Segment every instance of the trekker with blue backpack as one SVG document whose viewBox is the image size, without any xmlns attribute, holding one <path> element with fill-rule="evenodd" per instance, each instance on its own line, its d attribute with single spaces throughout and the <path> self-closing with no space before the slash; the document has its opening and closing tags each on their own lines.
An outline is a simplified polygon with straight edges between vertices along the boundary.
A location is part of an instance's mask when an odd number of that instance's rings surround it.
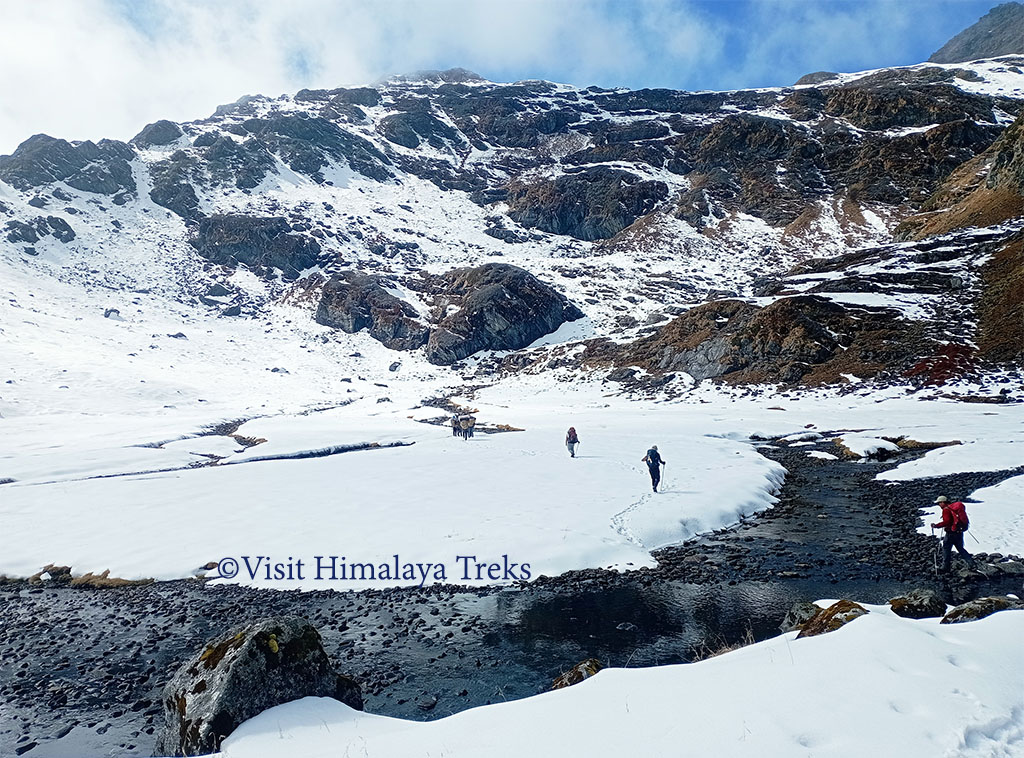
<svg viewBox="0 0 1024 758">
<path fill-rule="evenodd" d="M 973 558 L 964 547 L 964 534 L 969 527 L 969 521 L 964 504 L 958 501 L 951 502 L 944 496 L 940 496 L 935 501 L 941 508 L 942 521 L 931 525 L 933 529 L 943 527 L 945 532 L 942 544 L 943 550 L 943 561 L 941 572 L 945 573 L 950 571 L 952 549 L 955 547 L 958 553 L 967 563 L 971 570 L 976 570 L 977 566 Z"/>
</svg>

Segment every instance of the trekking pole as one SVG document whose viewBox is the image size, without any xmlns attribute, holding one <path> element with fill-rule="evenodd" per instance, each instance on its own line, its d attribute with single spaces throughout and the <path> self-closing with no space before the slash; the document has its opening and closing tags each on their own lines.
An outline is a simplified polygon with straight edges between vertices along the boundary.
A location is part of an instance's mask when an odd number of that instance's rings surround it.
<svg viewBox="0 0 1024 758">
<path fill-rule="evenodd" d="M 980 540 L 979 542 L 975 536 L 970 532 L 966 532 L 973 538 L 976 543 L 980 545 Z"/>
<path fill-rule="evenodd" d="M 932 549 L 933 563 L 933 569 L 936 577 L 940 576 L 939 575 L 939 570 L 938 557 L 939 545 L 937 545 Z M 932 537 L 937 539 L 936 536 L 934 527 L 931 527 L 931 531 Z"/>
</svg>

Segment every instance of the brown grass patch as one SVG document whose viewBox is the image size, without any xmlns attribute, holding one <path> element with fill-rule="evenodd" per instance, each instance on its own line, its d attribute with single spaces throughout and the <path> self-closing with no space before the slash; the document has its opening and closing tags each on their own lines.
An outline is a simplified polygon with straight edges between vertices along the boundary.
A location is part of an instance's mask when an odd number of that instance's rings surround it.
<svg viewBox="0 0 1024 758">
<path fill-rule="evenodd" d="M 748 627 L 743 636 L 739 641 L 731 643 L 726 643 L 723 639 L 717 642 L 711 641 L 704 641 L 692 654 L 691 662 L 696 662 L 720 656 L 753 644 L 756 642 L 752 629 Z"/>
<path fill-rule="evenodd" d="M 135 580 L 131 580 L 115 577 L 110 577 L 109 569 L 97 574 L 89 572 L 79 577 L 73 578 L 70 582 L 71 586 L 81 587 L 106 588 L 112 588 L 128 586 L 138 586 L 152 584 L 155 580 L 150 578 Z"/>
<path fill-rule="evenodd" d="M 893 438 L 889 437 L 882 437 L 882 438 L 895 444 L 902 449 L 909 450 L 931 450 L 949 446 L 962 445 L 962 441 L 956 440 L 941 442 L 924 442 L 901 436 Z"/>
<path fill-rule="evenodd" d="M 906 238 L 918 239 L 947 233 L 962 228 L 992 226 L 1024 215 L 1024 197 L 1015 191 L 1007 188 L 989 189 L 985 187 L 980 187 L 961 202 L 949 209 L 920 214 L 906 219 L 896 230 L 897 235 Z"/>
<path fill-rule="evenodd" d="M 229 436 L 234 439 L 240 444 L 247 448 L 250 448 L 267 442 L 267 439 L 263 438 L 249 437 L 237 434 L 230 434 Z"/>
<path fill-rule="evenodd" d="M 806 207 L 800 215 L 786 226 L 783 231 L 782 237 L 798 236 L 807 232 L 810 228 L 821 216 L 821 209 L 819 205 L 815 204 L 811 204 Z"/>
<path fill-rule="evenodd" d="M 982 273 L 987 285 L 979 303 L 979 323 L 977 341 L 981 355 L 986 358 L 997 361 L 1014 361 L 1024 356 L 1024 241 L 1018 240 L 1008 244 L 993 256 L 983 269 Z"/>
</svg>

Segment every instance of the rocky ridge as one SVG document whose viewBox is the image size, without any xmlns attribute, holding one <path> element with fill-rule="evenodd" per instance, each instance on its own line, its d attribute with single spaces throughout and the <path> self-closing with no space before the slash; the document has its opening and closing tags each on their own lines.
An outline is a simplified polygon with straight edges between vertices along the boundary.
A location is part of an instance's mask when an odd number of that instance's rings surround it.
<svg viewBox="0 0 1024 758">
<path fill-rule="evenodd" d="M 975 24 L 959 33 L 931 56 L 928 61 L 938 63 L 954 63 L 1014 54 L 1024 54 L 1024 5 L 1018 2 L 1007 2 L 993 8 Z"/>
<path fill-rule="evenodd" d="M 480 351 L 515 351 L 585 315 L 579 335 L 632 342 L 628 366 L 733 381 L 834 381 L 844 373 L 873 376 L 893 357 L 889 348 L 850 351 L 851 334 L 885 333 L 881 322 L 897 311 L 901 329 L 918 340 L 897 350 L 900 364 L 930 356 L 935 327 L 926 300 L 939 291 L 959 293 L 956 274 L 876 274 L 869 286 L 861 274 L 833 267 L 835 286 L 766 290 L 795 266 L 820 256 L 856 267 L 855 248 L 882 249 L 899 223 L 915 237 L 945 231 L 920 220 L 950 198 L 960 201 L 971 193 L 949 186 L 973 166 L 987 166 L 985 190 L 1008 196 L 1003 215 L 979 219 L 987 225 L 1019 216 L 1015 123 L 1024 103 L 1023 59 L 1006 58 L 961 65 L 924 65 L 856 74 L 819 74 L 791 88 L 722 92 L 580 89 L 539 81 L 493 84 L 467 72 L 423 72 L 361 88 L 306 91 L 274 99 L 249 95 L 196 122 L 150 124 L 129 142 L 71 143 L 37 134 L 0 161 L 0 242 L 11 262 L 46 267 L 56 277 L 81 277 L 79 260 L 108 285 L 132 290 L 155 278 L 174 298 L 250 318 L 277 301 L 300 303 L 322 324 L 348 332 L 364 328 L 391 348 L 420 351 L 430 363 L 456 363 Z M 518 289 L 543 294 L 542 301 L 503 311 L 459 283 L 463 270 L 483 271 L 494 257 L 526 273 Z M 924 298 L 922 307 L 881 311 L 847 302 L 849 292 Z M 129 242 L 154 254 L 144 265 L 92 255 L 94 249 L 122 250 Z M 972 307 L 1001 299 L 984 279 L 971 292 Z M 658 337 L 649 329 L 685 311 L 689 314 Z M 255 273 L 261 284 L 239 289 L 239 271 Z M 991 356 L 1015 355 L 1005 336 Z M 208 294 L 217 288 L 234 293 L 231 305 Z M 499 320 L 530 322 L 522 329 L 497 328 Z M 521 355 L 505 367 L 531 364 Z"/>
</svg>

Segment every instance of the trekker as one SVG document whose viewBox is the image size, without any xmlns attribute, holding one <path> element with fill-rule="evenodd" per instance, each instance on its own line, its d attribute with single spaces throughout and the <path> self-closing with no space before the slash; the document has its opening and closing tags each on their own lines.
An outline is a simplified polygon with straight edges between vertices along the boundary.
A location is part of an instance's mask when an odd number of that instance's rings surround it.
<svg viewBox="0 0 1024 758">
<path fill-rule="evenodd" d="M 942 518 L 940 522 L 932 524 L 932 528 L 944 528 L 945 532 L 942 544 L 943 548 L 943 561 L 941 572 L 945 573 L 950 570 L 952 548 L 956 548 L 958 553 L 967 563 L 971 570 L 976 570 L 977 566 L 973 558 L 964 547 L 964 534 L 969 526 L 969 522 L 964 504 L 958 501 L 952 503 L 944 496 L 940 496 L 933 502 L 940 505 Z"/>
<path fill-rule="evenodd" d="M 567 433 L 565 442 L 572 458 L 575 458 L 575 454 L 576 448 L 579 443 L 577 433 L 574 427 L 570 427 Z"/>
<path fill-rule="evenodd" d="M 647 463 L 652 482 L 652 490 L 656 492 L 661 479 L 661 466 L 665 464 L 664 460 L 660 455 L 656 445 L 652 445 L 645 456 L 642 460 Z"/>
<path fill-rule="evenodd" d="M 455 437 L 459 436 L 460 430 L 459 418 L 457 415 L 453 415 L 451 419 L 452 434 Z"/>
<path fill-rule="evenodd" d="M 474 416 L 469 416 L 469 427 L 467 433 L 469 438 L 473 438 L 475 429 L 476 420 Z"/>
</svg>

